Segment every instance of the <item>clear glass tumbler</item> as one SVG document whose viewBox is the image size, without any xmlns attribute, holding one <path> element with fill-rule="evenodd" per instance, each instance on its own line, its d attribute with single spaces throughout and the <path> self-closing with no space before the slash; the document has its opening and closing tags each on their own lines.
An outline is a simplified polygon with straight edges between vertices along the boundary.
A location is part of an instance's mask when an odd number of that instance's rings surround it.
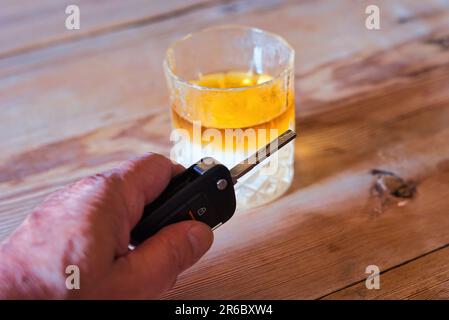
<svg viewBox="0 0 449 320">
<path fill-rule="evenodd" d="M 174 43 L 168 48 L 164 65 L 170 95 L 173 132 L 171 138 L 175 143 L 170 154 L 173 160 L 187 166 L 206 156 L 212 157 L 230 168 L 289 128 L 295 130 L 294 80 L 294 51 L 284 39 L 276 35 L 258 29 L 236 26 L 222 26 L 207 29 L 189 35 Z M 283 194 L 289 187 L 293 179 L 294 145 L 290 143 L 240 180 L 235 186 L 238 208 L 250 208 L 269 202 Z"/>
</svg>

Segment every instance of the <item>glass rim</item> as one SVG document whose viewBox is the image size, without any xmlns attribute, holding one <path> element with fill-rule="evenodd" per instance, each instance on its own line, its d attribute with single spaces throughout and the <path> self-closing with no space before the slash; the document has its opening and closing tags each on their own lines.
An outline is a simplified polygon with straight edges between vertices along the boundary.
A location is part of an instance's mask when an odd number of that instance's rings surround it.
<svg viewBox="0 0 449 320">
<path fill-rule="evenodd" d="M 294 64 L 295 51 L 291 45 L 282 36 L 259 28 L 247 26 L 228 24 L 226 25 L 222 25 L 205 28 L 198 31 L 192 32 L 179 39 L 172 42 L 167 49 L 163 63 L 163 66 L 166 73 L 177 82 L 188 87 L 198 90 L 207 91 L 218 91 L 222 92 L 237 91 L 242 91 L 254 88 L 258 88 L 271 85 L 286 74 L 293 70 Z M 183 42 L 199 34 L 216 30 L 220 30 L 221 29 L 235 29 L 248 30 L 265 34 L 275 39 L 284 45 L 288 49 L 289 53 L 287 67 L 271 79 L 267 81 L 249 86 L 230 88 L 216 88 L 198 85 L 190 82 L 176 75 L 169 63 L 168 60 L 169 55 L 179 43 Z"/>
</svg>

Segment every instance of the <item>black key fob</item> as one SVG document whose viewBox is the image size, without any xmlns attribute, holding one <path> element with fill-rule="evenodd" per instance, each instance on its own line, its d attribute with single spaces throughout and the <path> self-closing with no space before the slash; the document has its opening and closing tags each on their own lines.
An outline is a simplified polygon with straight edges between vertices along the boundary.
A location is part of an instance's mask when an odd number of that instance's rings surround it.
<svg viewBox="0 0 449 320">
<path fill-rule="evenodd" d="M 233 181 L 229 170 L 213 158 L 204 158 L 173 178 L 167 187 L 155 201 L 145 207 L 141 220 L 134 228 L 131 233 L 131 243 L 134 247 L 154 234 L 166 225 L 186 220 L 196 220 L 204 222 L 212 228 L 217 227 L 231 218 L 235 211 L 236 203 Z"/>
</svg>

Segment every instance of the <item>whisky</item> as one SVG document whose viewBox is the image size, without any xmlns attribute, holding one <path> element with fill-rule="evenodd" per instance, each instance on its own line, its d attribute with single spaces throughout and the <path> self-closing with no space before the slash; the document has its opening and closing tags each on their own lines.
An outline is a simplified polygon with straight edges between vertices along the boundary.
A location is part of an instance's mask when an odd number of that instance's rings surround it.
<svg viewBox="0 0 449 320">
<path fill-rule="evenodd" d="M 211 156 L 230 168 L 288 129 L 295 129 L 295 114 L 293 85 L 283 77 L 274 78 L 270 75 L 238 71 L 230 71 L 203 75 L 190 81 L 191 87 L 184 92 L 181 99 L 172 99 L 172 123 L 175 131 L 183 132 L 185 139 L 175 145 L 172 155 L 175 161 L 187 166 L 205 156 Z M 257 206 L 275 199 L 287 190 L 292 181 L 294 152 L 293 143 L 278 151 L 274 158 L 262 164 L 247 177 L 235 186 L 238 208 L 245 208 Z"/>
</svg>

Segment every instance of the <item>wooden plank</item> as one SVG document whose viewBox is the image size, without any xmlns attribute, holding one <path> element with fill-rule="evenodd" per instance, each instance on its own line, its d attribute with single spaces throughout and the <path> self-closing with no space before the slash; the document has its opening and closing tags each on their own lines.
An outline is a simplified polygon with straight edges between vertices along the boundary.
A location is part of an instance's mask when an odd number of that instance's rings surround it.
<svg viewBox="0 0 449 320">
<path fill-rule="evenodd" d="M 183 275 L 176 289 L 167 298 L 318 298 L 363 278 L 366 264 L 377 264 L 384 270 L 448 243 L 446 211 L 448 190 L 439 168 L 448 157 L 448 52 L 445 47 L 449 20 L 446 2 L 380 2 L 384 13 L 382 34 L 366 30 L 363 26 L 363 3 L 322 1 L 255 3 L 239 0 L 233 6 L 225 5 L 202 9 L 177 18 L 177 25 L 167 21 L 144 27 L 97 37 L 0 60 L 0 89 L 4 113 L 1 122 L 1 146 L 5 153 L 0 156 L 0 234 L 7 234 L 42 196 L 59 185 L 81 176 L 109 166 L 132 154 L 151 149 L 167 153 L 169 128 L 165 90 L 160 65 L 166 45 L 181 34 L 211 25 L 228 22 L 249 24 L 276 32 L 286 37 L 297 51 L 298 131 L 295 183 L 287 196 L 265 207 L 236 215 L 230 222 L 217 231 L 213 249 L 199 264 Z M 390 207 L 381 215 L 374 214 L 370 190 L 373 179 L 369 174 L 370 169 L 381 166 L 420 181 L 418 197 L 404 207 Z M 346 19 L 332 19 L 344 15 Z"/>
<path fill-rule="evenodd" d="M 420 95 L 429 89 L 427 99 L 435 93 L 431 87 L 441 91 L 449 85 L 449 69 L 446 65 L 445 78 L 424 81 L 419 85 L 400 88 L 394 86 L 384 90 L 383 95 L 350 103 L 341 112 L 325 113 L 311 118 L 299 128 L 301 133 L 297 145 L 298 149 L 296 181 L 289 195 L 274 203 L 236 216 L 227 224 L 217 231 L 213 250 L 198 264 L 181 276 L 176 288 L 166 298 L 193 299 L 221 298 L 254 299 L 278 298 L 283 299 L 315 299 L 365 278 L 365 268 L 369 265 L 378 265 L 382 271 L 448 243 L 449 171 L 445 165 L 449 158 L 448 138 L 449 100 L 425 103 Z M 373 179 L 369 170 L 379 167 L 396 172 L 405 177 L 419 181 L 418 197 L 404 206 L 389 205 L 382 214 L 376 212 L 378 204 L 371 194 Z M 410 112 L 390 117 L 398 111 L 409 108 Z"/>
<path fill-rule="evenodd" d="M 379 290 L 367 290 L 364 282 L 350 287 L 332 294 L 325 297 L 325 299 L 429 299 L 447 299 L 449 296 L 449 247 L 444 248 L 413 260 L 397 268 L 384 272 L 381 270 Z"/>
<path fill-rule="evenodd" d="M 80 0 L 75 2 L 68 0 L 61 0 L 57 1 L 51 0 L 30 1 L 24 0 L 7 0 L 2 2 L 0 13 L 0 57 L 10 56 L 50 45 L 103 33 L 171 18 L 202 7 L 213 5 L 215 1 L 201 0 L 172 0 L 168 1 L 138 0 L 124 1 L 116 0 L 102 1 Z M 65 11 L 66 7 L 75 3 L 80 9 L 81 24 L 79 30 L 67 30 L 65 26 L 66 15 Z"/>
</svg>

